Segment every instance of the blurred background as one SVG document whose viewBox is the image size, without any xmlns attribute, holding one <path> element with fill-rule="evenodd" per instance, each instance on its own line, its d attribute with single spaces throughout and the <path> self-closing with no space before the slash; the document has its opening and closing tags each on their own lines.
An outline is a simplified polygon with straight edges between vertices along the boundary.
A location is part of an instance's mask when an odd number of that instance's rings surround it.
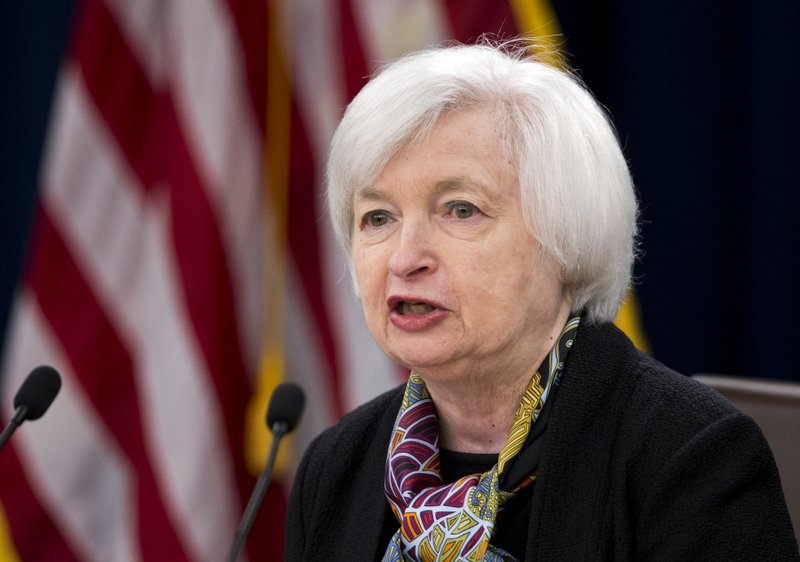
<svg viewBox="0 0 800 562">
<path fill-rule="evenodd" d="M 384 359 L 368 336 L 350 288 L 342 254 L 333 242 L 320 190 L 327 143 L 346 103 L 380 64 L 404 52 L 451 39 L 470 43 L 482 34 L 550 36 L 615 120 L 641 202 L 641 250 L 631 311 L 644 348 L 677 371 L 800 381 L 793 354 L 800 308 L 800 179 L 800 4 L 795 0 L 690 1 L 620 0 L 602 3 L 573 0 L 31 0 L 0 5 L 0 350 L 0 413 L 9 419 L 13 394 L 27 373 L 41 362 L 55 365 L 65 378 L 62 393 L 44 419 L 21 429 L 0 456 L 0 560 L 221 560 L 269 444 L 262 417 L 270 390 L 283 379 L 299 381 L 308 393 L 308 412 L 284 455 L 249 544 L 252 558 L 277 559 L 282 549 L 282 514 L 293 468 L 308 439 L 353 407 L 403 380 L 403 373 Z"/>
</svg>

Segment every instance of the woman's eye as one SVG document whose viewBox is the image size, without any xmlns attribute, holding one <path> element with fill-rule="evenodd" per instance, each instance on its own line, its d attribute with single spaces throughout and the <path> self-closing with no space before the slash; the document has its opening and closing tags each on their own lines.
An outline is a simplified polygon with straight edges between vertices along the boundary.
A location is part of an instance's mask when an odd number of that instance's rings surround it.
<svg viewBox="0 0 800 562">
<path fill-rule="evenodd" d="M 390 215 L 386 211 L 378 210 L 376 211 L 372 211 L 365 214 L 362 220 L 362 227 L 370 227 L 375 228 L 384 226 L 390 221 Z"/>
<path fill-rule="evenodd" d="M 479 212 L 478 208 L 471 203 L 463 201 L 457 201 L 449 204 L 448 212 L 458 219 L 467 219 Z"/>
</svg>

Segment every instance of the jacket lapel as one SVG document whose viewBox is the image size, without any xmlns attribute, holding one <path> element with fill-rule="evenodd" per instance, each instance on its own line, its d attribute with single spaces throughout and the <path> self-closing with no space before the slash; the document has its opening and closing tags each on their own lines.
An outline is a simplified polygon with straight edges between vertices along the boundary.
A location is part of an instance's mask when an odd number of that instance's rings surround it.
<svg viewBox="0 0 800 562">
<path fill-rule="evenodd" d="M 604 484 L 616 435 L 614 421 L 621 418 L 621 411 L 636 382 L 635 371 L 637 352 L 626 336 L 612 325 L 581 326 L 565 368 L 562 385 L 555 397 L 552 415 L 548 428 L 533 497 L 526 560 L 576 559 L 595 558 L 601 545 L 591 546 L 592 536 L 596 542 L 600 528 L 611 524 L 602 519 L 608 490 Z"/>
</svg>

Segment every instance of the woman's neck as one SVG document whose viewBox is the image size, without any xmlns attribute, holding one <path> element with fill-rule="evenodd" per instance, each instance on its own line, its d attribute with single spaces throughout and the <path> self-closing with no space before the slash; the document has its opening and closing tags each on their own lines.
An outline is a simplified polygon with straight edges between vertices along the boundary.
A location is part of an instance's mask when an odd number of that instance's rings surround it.
<svg viewBox="0 0 800 562">
<path fill-rule="evenodd" d="M 439 446 L 454 451 L 473 453 L 498 453 L 504 445 L 510 431 L 519 402 L 532 374 L 528 374 L 514 384 L 505 384 L 500 387 L 488 385 L 484 383 L 454 385 L 451 381 L 441 389 L 435 384 L 427 385 L 436 407 L 439 424 Z"/>
</svg>

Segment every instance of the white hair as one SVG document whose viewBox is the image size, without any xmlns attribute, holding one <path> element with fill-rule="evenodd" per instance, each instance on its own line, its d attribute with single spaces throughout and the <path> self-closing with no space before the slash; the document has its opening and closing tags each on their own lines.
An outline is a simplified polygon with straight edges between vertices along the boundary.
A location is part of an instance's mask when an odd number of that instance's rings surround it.
<svg viewBox="0 0 800 562">
<path fill-rule="evenodd" d="M 613 320 L 629 286 L 635 253 L 637 204 L 630 174 L 613 126 L 601 107 L 575 76 L 538 61 L 517 43 L 501 45 L 461 45 L 432 48 L 407 55 L 387 65 L 360 92 L 349 105 L 333 137 L 327 167 L 328 204 L 336 234 L 350 261 L 354 230 L 354 194 L 371 185 L 399 150 L 425 137 L 443 113 L 478 108 L 491 110 L 507 133 L 508 149 L 517 173 L 525 219 L 530 230 L 558 270 L 575 310 L 585 310 L 589 321 Z"/>
</svg>

